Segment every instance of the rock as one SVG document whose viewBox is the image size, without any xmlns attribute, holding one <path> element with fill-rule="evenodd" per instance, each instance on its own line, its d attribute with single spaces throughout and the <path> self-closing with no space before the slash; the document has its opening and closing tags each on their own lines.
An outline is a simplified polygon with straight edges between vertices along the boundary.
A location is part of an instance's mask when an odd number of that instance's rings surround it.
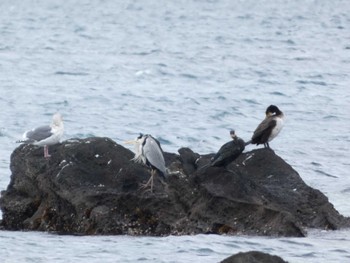
<svg viewBox="0 0 350 263">
<path fill-rule="evenodd" d="M 251 251 L 247 252 L 242 252 L 229 257 L 219 263 L 288 263 L 285 261 L 281 258 L 277 256 L 272 255 L 257 251 Z"/>
<path fill-rule="evenodd" d="M 180 155 L 181 162 L 183 169 L 183 173 L 187 175 L 189 175 L 194 172 L 196 171 L 197 167 L 196 162 L 200 156 L 199 154 L 193 152 L 191 149 L 187 148 L 180 148 L 178 151 Z"/>
<path fill-rule="evenodd" d="M 306 185 L 295 170 L 269 149 L 260 149 L 244 153 L 229 166 L 228 170 L 219 167 L 197 168 L 210 160 L 211 155 L 203 155 L 198 162 L 199 155 L 188 149 L 179 149 L 180 155 L 164 153 L 166 164 L 171 172 L 164 186 L 156 177 L 153 194 L 139 189 L 140 185 L 149 179 L 150 171 L 146 166 L 130 161 L 134 154 L 129 150 L 107 138 L 93 138 L 70 140 L 50 147 L 51 158 L 47 160 L 42 157 L 42 149 L 31 145 L 20 145 L 11 156 L 11 180 L 7 190 L 3 191 L 0 200 L 0 207 L 3 213 L 1 228 L 8 230 L 27 230 L 46 231 L 69 234 L 118 234 L 163 236 L 164 235 L 182 235 L 208 233 L 237 235 L 242 234 L 276 236 L 304 236 L 308 227 L 324 229 L 338 229 L 342 227 L 350 226 L 350 220 L 340 215 L 321 192 Z"/>
</svg>

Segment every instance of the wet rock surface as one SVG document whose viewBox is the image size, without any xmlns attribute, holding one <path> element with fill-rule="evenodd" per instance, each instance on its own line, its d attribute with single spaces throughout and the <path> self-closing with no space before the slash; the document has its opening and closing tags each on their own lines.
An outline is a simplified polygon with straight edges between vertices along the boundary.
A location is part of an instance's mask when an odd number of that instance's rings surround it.
<svg viewBox="0 0 350 263">
<path fill-rule="evenodd" d="M 305 236 L 307 228 L 336 229 L 350 226 L 349 219 L 340 215 L 321 192 L 306 185 L 296 171 L 270 149 L 259 149 L 244 153 L 225 169 L 220 167 L 199 168 L 209 162 L 212 154 L 201 156 L 187 148 L 180 149 L 179 154 L 163 153 L 170 172 L 164 184 L 156 177 L 153 194 L 139 187 L 150 178 L 150 171 L 146 166 L 132 162 L 133 153 L 110 139 L 93 137 L 93 138 L 70 140 L 50 147 L 51 158 L 47 160 L 42 156 L 42 148 L 29 145 L 20 145 L 11 155 L 11 180 L 8 188 L 1 193 L 0 204 L 3 216 L 0 228 L 10 230 L 30 230 L 83 235 L 110 234 L 149 235 L 156 236 L 208 233 L 238 235 Z"/>
</svg>

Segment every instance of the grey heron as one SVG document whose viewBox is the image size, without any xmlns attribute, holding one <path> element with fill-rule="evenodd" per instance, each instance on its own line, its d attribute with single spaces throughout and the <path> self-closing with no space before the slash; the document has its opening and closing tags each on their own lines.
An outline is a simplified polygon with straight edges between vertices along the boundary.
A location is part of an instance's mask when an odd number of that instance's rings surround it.
<svg viewBox="0 0 350 263">
<path fill-rule="evenodd" d="M 265 148 L 270 148 L 269 146 L 269 142 L 275 138 L 279 133 L 283 127 L 284 123 L 284 115 L 282 111 L 280 111 L 278 107 L 274 105 L 269 105 L 271 106 L 267 107 L 266 112 L 265 111 L 266 116 L 264 120 L 260 123 L 254 132 L 252 137 L 250 141 L 246 143 L 246 145 L 250 143 L 258 145 L 263 143 Z"/>
<path fill-rule="evenodd" d="M 48 150 L 48 145 L 53 145 L 59 143 L 64 131 L 64 127 L 62 117 L 60 113 L 53 114 L 53 116 L 51 125 L 40 126 L 31 130 L 27 131 L 23 134 L 23 139 L 17 142 L 28 144 L 31 144 L 39 146 L 44 146 L 44 157 L 49 158 L 50 156 Z"/>
<path fill-rule="evenodd" d="M 221 147 L 214 157 L 212 159 L 210 165 L 213 166 L 222 166 L 226 167 L 227 166 L 233 161 L 242 153 L 245 148 L 245 143 L 242 139 L 237 136 L 234 130 L 231 130 L 230 133 L 232 140 L 233 141 L 228 142 L 221 146 Z"/>
<path fill-rule="evenodd" d="M 142 186 L 142 188 L 146 188 L 146 187 L 150 186 L 150 191 L 153 192 L 154 176 L 157 172 L 163 177 L 165 178 L 166 174 L 165 159 L 164 161 L 163 153 L 159 141 L 155 139 L 155 138 L 148 134 L 145 135 L 141 134 L 134 140 L 124 142 L 130 144 L 135 144 L 135 155 L 132 160 L 138 163 L 142 163 L 146 165 L 151 168 L 151 176 L 147 183 Z"/>
</svg>

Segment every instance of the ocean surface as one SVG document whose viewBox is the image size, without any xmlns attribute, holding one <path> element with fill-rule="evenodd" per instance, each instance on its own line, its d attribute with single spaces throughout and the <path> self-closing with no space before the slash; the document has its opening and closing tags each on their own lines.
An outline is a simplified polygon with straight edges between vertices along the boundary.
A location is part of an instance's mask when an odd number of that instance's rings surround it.
<svg viewBox="0 0 350 263">
<path fill-rule="evenodd" d="M 293 166 L 307 184 L 322 191 L 341 214 L 350 217 L 350 2 L 346 0 L 241 1 L 217 0 L 142 1 L 74 0 L 0 0 L 0 190 L 5 190 L 10 180 L 10 156 L 25 130 L 51 122 L 52 114 L 58 111 L 63 115 L 65 126 L 64 139 L 94 136 L 107 136 L 119 143 L 136 137 L 139 132 L 149 133 L 161 140 L 164 151 L 175 152 L 184 145 L 201 154 L 214 152 L 229 139 L 229 130 L 233 129 L 246 141 L 263 118 L 266 107 L 275 103 L 285 114 L 287 119 L 282 132 L 270 145 L 276 153 Z M 277 238 L 211 235 L 155 237 L 105 236 L 90 237 L 60 236 L 46 233 L 0 231 L 0 262 L 218 262 L 231 255 L 242 251 L 257 250 L 277 255 L 290 262 L 350 262 L 350 229 L 336 231 L 310 230 L 307 238 Z M 246 151 L 256 148 L 250 145 Z"/>
</svg>

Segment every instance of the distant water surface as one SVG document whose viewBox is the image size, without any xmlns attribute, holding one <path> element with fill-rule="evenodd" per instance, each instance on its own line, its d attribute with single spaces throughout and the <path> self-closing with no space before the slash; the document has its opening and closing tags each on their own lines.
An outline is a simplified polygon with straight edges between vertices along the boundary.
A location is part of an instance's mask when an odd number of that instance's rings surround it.
<svg viewBox="0 0 350 263">
<path fill-rule="evenodd" d="M 247 1 L 212 0 L 168 1 L 107 1 L 103 0 L 35 1 L 4 0 L 0 2 L 0 189 L 5 190 L 10 180 L 10 156 L 23 132 L 38 125 L 49 123 L 54 112 L 61 111 L 65 122 L 65 140 L 74 137 L 107 136 L 119 143 L 137 136 L 138 132 L 149 133 L 161 140 L 164 151 L 175 152 L 181 147 L 186 146 L 200 153 L 216 152 L 229 138 L 229 130 L 234 128 L 239 136 L 247 141 L 262 118 L 267 105 L 276 104 L 287 116 L 286 124 L 280 135 L 270 143 L 271 147 L 296 170 L 307 184 L 322 191 L 342 215 L 350 216 L 350 155 L 350 88 L 350 2 L 345 0 Z M 318 230 L 301 239 L 248 237 L 233 237 L 209 235 L 158 238 L 114 236 L 102 237 L 78 237 L 22 232 L 0 232 L 0 254 L 10 262 L 97 262 L 102 258 L 104 262 L 189 262 L 217 262 L 234 253 L 254 249 L 278 255 L 291 262 L 350 262 L 349 230 L 326 232 Z M 249 145 L 247 151 L 255 148 Z"/>
</svg>

